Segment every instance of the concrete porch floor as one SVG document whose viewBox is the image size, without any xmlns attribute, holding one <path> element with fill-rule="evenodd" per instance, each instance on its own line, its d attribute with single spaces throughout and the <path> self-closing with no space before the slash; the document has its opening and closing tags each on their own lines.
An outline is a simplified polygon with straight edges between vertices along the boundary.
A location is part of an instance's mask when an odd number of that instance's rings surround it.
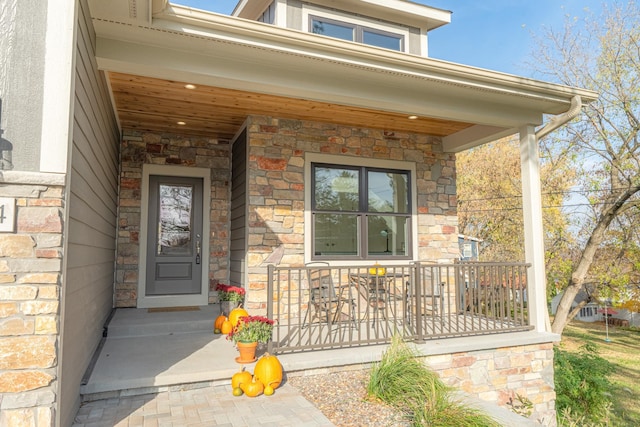
<svg viewBox="0 0 640 427">
<path fill-rule="evenodd" d="M 198 311 L 182 311 L 150 312 L 146 309 L 117 309 L 108 326 L 108 333 L 88 380 L 80 389 L 84 401 L 164 391 L 174 386 L 197 385 L 225 385 L 230 383 L 231 376 L 243 366 L 234 361 L 238 354 L 232 342 L 226 340 L 224 335 L 213 334 L 213 323 L 219 312 L 218 305 L 200 306 Z M 326 371 L 333 367 L 358 364 L 368 364 L 379 359 L 386 346 L 380 345 L 347 349 L 312 351 L 278 356 L 287 375 L 300 375 L 309 371 Z M 267 350 L 262 347 L 258 352 L 258 357 Z M 248 364 L 246 368 L 252 371 L 254 364 Z"/>
<path fill-rule="evenodd" d="M 108 333 L 87 382 L 81 388 L 83 404 L 78 413 L 75 426 L 147 425 L 146 421 L 162 415 L 169 425 L 198 425 L 251 426 L 245 418 L 234 420 L 229 418 L 222 400 L 227 399 L 233 409 L 241 401 L 245 415 L 265 412 L 261 398 L 238 400 L 232 397 L 228 387 L 232 375 L 242 367 L 234 360 L 237 355 L 234 345 L 223 336 L 213 334 L 213 321 L 219 314 L 218 305 L 210 305 L 195 311 L 174 311 L 149 313 L 146 309 L 117 309 L 108 326 Z M 359 365 L 365 367 L 380 359 L 386 345 L 318 351 L 278 355 L 287 376 L 328 372 Z M 270 406 L 278 420 L 263 425 L 295 426 L 333 426 L 320 411 L 308 402 L 286 381 L 275 397 L 281 401 L 270 399 Z M 489 413 L 504 426 L 521 426 L 538 425 L 505 409 L 467 396 L 465 400 Z M 429 353 L 463 351 L 470 343 L 468 338 L 429 341 Z M 518 342 L 531 340 L 529 333 L 514 333 L 493 337 L 498 341 Z M 188 422 L 185 414 L 192 412 L 198 406 L 197 422 Z M 248 364 L 247 369 L 252 372 L 255 364 Z M 204 419 L 202 414 L 213 417 Z M 237 413 L 237 408 L 230 411 Z"/>
</svg>

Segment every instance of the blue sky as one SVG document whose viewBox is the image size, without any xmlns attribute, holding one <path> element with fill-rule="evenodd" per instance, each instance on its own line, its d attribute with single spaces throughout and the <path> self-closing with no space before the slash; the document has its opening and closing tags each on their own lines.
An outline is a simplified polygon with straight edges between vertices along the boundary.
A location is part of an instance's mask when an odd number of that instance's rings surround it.
<svg viewBox="0 0 640 427">
<path fill-rule="evenodd" d="M 596 11 L 600 10 L 601 0 L 418 0 L 414 2 L 452 11 L 452 23 L 430 33 L 429 51 L 430 57 L 468 65 L 530 77 L 532 76 L 525 64 L 532 49 L 532 33 L 540 35 L 543 27 L 550 27 L 558 31 L 562 30 L 565 16 L 576 17 L 584 16 L 586 7 Z M 172 0 L 172 2 L 224 14 L 230 14 L 239 0 Z"/>
</svg>

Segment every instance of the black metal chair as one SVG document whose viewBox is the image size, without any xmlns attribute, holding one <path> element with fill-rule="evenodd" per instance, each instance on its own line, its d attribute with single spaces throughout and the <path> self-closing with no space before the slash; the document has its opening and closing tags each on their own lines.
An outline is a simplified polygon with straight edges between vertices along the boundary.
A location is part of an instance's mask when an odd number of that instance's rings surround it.
<svg viewBox="0 0 640 427">
<path fill-rule="evenodd" d="M 307 267 L 315 267 L 307 269 L 309 288 L 309 301 L 307 311 L 303 320 L 302 327 L 306 327 L 307 323 L 310 323 L 316 319 L 329 324 L 335 324 L 343 322 L 346 320 L 352 322 L 354 327 L 356 327 L 355 318 L 355 301 L 353 298 L 342 296 L 341 293 L 337 293 L 334 284 L 331 269 L 327 263 L 315 262 L 306 264 Z M 346 304 L 349 311 L 344 314 L 344 308 Z"/>
</svg>

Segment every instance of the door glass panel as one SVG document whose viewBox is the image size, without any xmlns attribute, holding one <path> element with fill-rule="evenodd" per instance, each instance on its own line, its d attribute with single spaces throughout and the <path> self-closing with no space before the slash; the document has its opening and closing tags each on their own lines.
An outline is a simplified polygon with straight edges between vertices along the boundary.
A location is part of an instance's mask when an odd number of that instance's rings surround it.
<svg viewBox="0 0 640 427">
<path fill-rule="evenodd" d="M 409 218 L 402 216 L 382 216 L 372 215 L 367 217 L 368 223 L 368 246 L 367 251 L 368 255 L 382 255 L 407 256 L 407 250 L 408 222 Z"/>
<path fill-rule="evenodd" d="M 409 213 L 409 191 L 408 174 L 404 173 L 373 171 L 369 171 L 367 175 L 368 181 L 368 212 L 384 212 L 405 213 Z"/>
<path fill-rule="evenodd" d="M 358 219 L 357 215 L 349 214 L 332 214 L 316 213 L 314 216 L 314 247 L 315 255 L 319 256 L 326 255 L 344 255 L 353 256 L 358 255 Z"/>
<path fill-rule="evenodd" d="M 159 184 L 159 217 L 157 251 L 158 255 L 191 255 L 192 247 L 192 228 L 193 186 L 187 185 L 173 185 Z"/>
</svg>

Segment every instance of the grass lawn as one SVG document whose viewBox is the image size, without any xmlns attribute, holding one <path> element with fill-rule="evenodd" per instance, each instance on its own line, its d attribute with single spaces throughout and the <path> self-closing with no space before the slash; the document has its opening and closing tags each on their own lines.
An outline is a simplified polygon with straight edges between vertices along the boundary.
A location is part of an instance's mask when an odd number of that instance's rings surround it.
<svg viewBox="0 0 640 427">
<path fill-rule="evenodd" d="M 589 323 L 573 321 L 565 328 L 560 346 L 567 351 L 577 350 L 585 342 L 590 341 L 598 346 L 599 355 L 615 365 L 615 371 L 610 378 L 614 384 L 614 388 L 610 391 L 613 397 L 613 413 L 612 426 L 640 426 L 640 331 L 609 326 L 609 342 L 605 341 L 606 337 L 605 323 Z"/>
</svg>

